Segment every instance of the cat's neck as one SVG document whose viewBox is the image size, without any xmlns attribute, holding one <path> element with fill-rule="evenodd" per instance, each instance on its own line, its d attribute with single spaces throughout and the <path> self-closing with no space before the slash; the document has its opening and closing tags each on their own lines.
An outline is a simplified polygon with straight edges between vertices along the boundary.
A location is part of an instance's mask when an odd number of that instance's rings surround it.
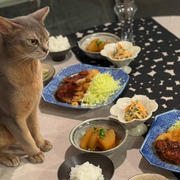
<svg viewBox="0 0 180 180">
<path fill-rule="evenodd" d="M 23 62 L 15 63 L 15 61 L 11 63 L 9 63 L 6 67 L 6 71 L 5 69 L 4 74 L 8 81 L 14 86 L 24 86 L 28 85 L 28 86 L 34 83 L 41 83 L 42 81 L 42 73 L 40 60 L 34 59 L 33 61 L 31 58 L 31 60 Z"/>
</svg>

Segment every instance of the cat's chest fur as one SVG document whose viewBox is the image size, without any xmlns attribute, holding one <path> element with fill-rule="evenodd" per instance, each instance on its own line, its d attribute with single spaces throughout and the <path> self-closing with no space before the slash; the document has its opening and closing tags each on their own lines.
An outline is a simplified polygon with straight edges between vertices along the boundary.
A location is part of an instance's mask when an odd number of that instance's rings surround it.
<svg viewBox="0 0 180 180">
<path fill-rule="evenodd" d="M 30 63 L 18 64 L 14 66 L 9 65 L 6 70 L 6 75 L 5 73 L 7 84 L 7 91 L 5 92 L 6 96 L 6 102 L 4 102 L 4 105 L 6 105 L 6 110 L 9 106 L 8 110 L 9 110 L 14 114 L 15 111 L 17 116 L 22 116 L 24 117 L 30 113 L 35 105 L 39 100 L 41 96 L 42 86 L 43 88 L 42 79 L 42 75 L 41 64 L 39 60 L 35 60 Z"/>
</svg>

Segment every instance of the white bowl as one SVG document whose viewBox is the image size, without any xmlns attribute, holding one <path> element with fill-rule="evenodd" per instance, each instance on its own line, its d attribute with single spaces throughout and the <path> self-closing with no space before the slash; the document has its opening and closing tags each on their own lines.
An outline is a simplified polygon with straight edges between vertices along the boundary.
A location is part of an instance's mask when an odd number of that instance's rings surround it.
<svg viewBox="0 0 180 180">
<path fill-rule="evenodd" d="M 107 44 L 105 45 L 103 50 L 101 50 L 100 54 L 105 57 L 108 59 L 106 60 L 108 60 L 114 64 L 119 67 L 128 66 L 137 56 L 141 49 L 139 46 L 133 46 L 133 44 L 131 42 L 127 41 L 118 41 L 120 42 Z M 112 52 L 114 51 L 117 46 L 118 43 L 120 43 L 124 48 L 125 49 L 131 53 L 133 55 L 130 57 L 126 58 L 116 59 L 111 57 Z"/>
<path fill-rule="evenodd" d="M 158 109 L 158 105 L 155 100 L 152 100 L 147 97 L 148 96 L 142 95 L 136 95 L 131 98 L 126 97 L 118 99 L 116 103 L 116 104 L 111 107 L 110 112 L 112 116 L 113 117 L 117 119 L 123 124 L 127 127 L 126 128 L 130 130 L 129 132 L 131 135 L 138 136 L 143 134 L 147 131 L 147 127 L 144 124 L 144 122 L 148 120 L 152 115 L 152 113 Z M 148 117 L 141 119 L 134 119 L 130 121 L 127 121 L 124 119 L 125 113 L 124 109 L 130 104 L 131 104 L 132 101 L 140 101 L 147 110 Z"/>
<path fill-rule="evenodd" d="M 133 177 L 128 180 L 169 180 L 167 178 L 163 176 L 158 174 L 144 173 L 142 174 L 140 174 Z"/>
<path fill-rule="evenodd" d="M 101 56 L 100 52 L 91 52 L 87 50 L 87 47 L 90 42 L 94 39 L 98 38 L 102 41 L 108 41 L 112 43 L 118 42 L 120 39 L 119 37 L 114 34 L 110 33 L 102 32 L 100 32 L 98 33 L 89 34 L 89 35 L 83 37 L 79 42 L 78 40 L 78 45 L 81 50 L 89 57 L 95 59 L 102 59 L 105 57 Z"/>
</svg>

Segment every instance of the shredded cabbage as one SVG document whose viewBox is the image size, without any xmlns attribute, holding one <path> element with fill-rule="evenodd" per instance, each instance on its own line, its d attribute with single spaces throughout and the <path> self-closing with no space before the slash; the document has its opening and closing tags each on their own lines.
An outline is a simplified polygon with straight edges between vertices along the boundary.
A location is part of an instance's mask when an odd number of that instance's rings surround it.
<svg viewBox="0 0 180 180">
<path fill-rule="evenodd" d="M 114 79 L 109 73 L 98 73 L 92 80 L 89 87 L 82 100 L 82 105 L 89 106 L 94 106 L 106 102 L 109 97 L 114 94 L 114 92 L 121 88 L 120 82 L 117 80 L 116 82 Z"/>
<path fill-rule="evenodd" d="M 180 120 L 179 120 L 169 128 L 168 131 L 173 131 L 177 129 L 180 129 Z"/>
</svg>

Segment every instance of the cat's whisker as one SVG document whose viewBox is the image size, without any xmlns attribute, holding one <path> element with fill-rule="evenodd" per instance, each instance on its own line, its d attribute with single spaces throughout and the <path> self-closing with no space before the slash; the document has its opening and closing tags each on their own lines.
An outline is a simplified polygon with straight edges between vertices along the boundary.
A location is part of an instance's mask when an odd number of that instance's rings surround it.
<svg viewBox="0 0 180 180">
<path fill-rule="evenodd" d="M 21 56 L 21 60 L 18 62 L 22 63 L 30 61 L 30 59 L 34 58 L 34 54 L 35 50 L 30 54 L 27 54 L 23 56 Z"/>
<path fill-rule="evenodd" d="M 24 63 L 29 61 L 29 57 L 25 56 L 23 58 L 23 55 L 19 61 L 18 61 L 17 65 Z"/>
<path fill-rule="evenodd" d="M 19 62 L 21 63 L 27 61 L 28 61 L 29 58 L 26 56 L 24 56 L 24 58 L 23 56 Z"/>
</svg>

